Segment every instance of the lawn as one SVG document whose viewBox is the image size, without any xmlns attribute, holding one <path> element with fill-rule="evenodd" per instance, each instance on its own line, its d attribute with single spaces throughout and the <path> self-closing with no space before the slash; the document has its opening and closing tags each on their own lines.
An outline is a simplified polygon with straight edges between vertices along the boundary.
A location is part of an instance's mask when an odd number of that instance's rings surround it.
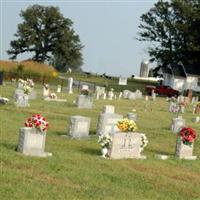
<svg viewBox="0 0 200 200">
<path fill-rule="evenodd" d="M 4 96 L 11 99 L 8 105 L 0 105 L 1 159 L 1 166 L 0 197 L 4 200 L 33 200 L 37 199 L 54 200 L 76 199 L 85 200 L 92 199 L 96 200 L 105 199 L 131 199 L 138 200 L 145 199 L 179 200 L 200 199 L 200 137 L 195 141 L 194 150 L 194 155 L 198 156 L 197 161 L 192 161 L 180 160 L 173 157 L 175 149 L 176 135 L 170 132 L 169 127 L 171 120 L 175 115 L 167 111 L 168 104 L 164 98 L 157 98 L 155 102 L 149 100 L 148 107 L 148 112 L 144 112 L 145 100 L 104 100 L 94 101 L 94 107 L 92 110 L 84 109 L 78 109 L 72 102 L 76 99 L 77 93 L 69 95 L 65 92 L 59 96 L 67 99 L 67 103 L 47 102 L 42 99 L 42 85 L 36 85 L 38 99 L 30 101 L 30 107 L 26 108 L 15 108 L 12 96 L 16 86 L 6 82 L 6 86 L 0 86 L 0 96 Z M 115 106 L 116 113 L 125 115 L 134 108 L 137 110 L 139 132 L 145 133 L 148 138 L 149 143 L 142 154 L 147 155 L 147 160 L 111 160 L 102 158 L 100 152 L 100 148 L 97 142 L 98 137 L 95 135 L 98 116 L 102 108 L 106 104 Z M 50 124 L 50 128 L 47 134 L 46 151 L 54 153 L 52 157 L 47 158 L 27 157 L 15 151 L 18 141 L 19 128 L 22 127 L 26 119 L 34 113 L 39 113 L 45 116 Z M 71 115 L 83 115 L 91 118 L 91 138 L 87 140 L 78 140 L 62 137 L 63 134 L 67 134 L 69 125 L 69 120 Z M 200 134 L 200 125 L 192 122 L 192 106 L 188 106 L 183 116 L 187 120 L 187 125 L 193 127 Z M 156 153 L 168 154 L 171 156 L 169 160 L 158 160 L 154 158 Z"/>
</svg>

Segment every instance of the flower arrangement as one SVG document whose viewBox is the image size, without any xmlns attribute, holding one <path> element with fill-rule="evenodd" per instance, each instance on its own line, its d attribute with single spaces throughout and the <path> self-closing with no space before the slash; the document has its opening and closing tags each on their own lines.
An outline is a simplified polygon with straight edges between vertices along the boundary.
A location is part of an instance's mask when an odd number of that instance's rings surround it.
<svg viewBox="0 0 200 200">
<path fill-rule="evenodd" d="M 32 117 L 27 119 L 26 123 L 25 121 L 25 126 L 28 127 L 33 127 L 37 129 L 41 132 L 45 132 L 48 129 L 49 125 L 49 124 L 44 117 L 43 117 L 39 114 L 36 114 L 32 115 Z"/>
<path fill-rule="evenodd" d="M 24 93 L 24 94 L 28 94 L 26 95 L 30 94 L 31 90 L 31 87 L 30 86 L 25 84 L 23 87 Z"/>
<path fill-rule="evenodd" d="M 189 127 L 186 127 L 182 128 L 178 135 L 183 143 L 183 144 L 188 145 L 192 145 L 192 144 L 197 137 L 197 134 L 195 130 Z"/>
<path fill-rule="evenodd" d="M 125 118 L 121 120 L 117 123 L 117 127 L 121 130 L 119 131 L 126 132 L 132 132 L 137 130 L 137 126 L 135 122 L 132 120 L 127 119 L 129 118 Z"/>
<path fill-rule="evenodd" d="M 112 140 L 111 136 L 108 134 L 104 134 L 100 136 L 99 137 L 98 142 L 101 146 L 102 148 L 106 148 L 104 147 L 109 148 L 110 147 Z"/>
<path fill-rule="evenodd" d="M 83 95 L 84 95 L 88 96 L 90 93 L 89 89 L 83 89 L 79 92 Z"/>
<path fill-rule="evenodd" d="M 53 99 L 57 99 L 57 95 L 54 93 L 50 93 L 49 96 L 49 98 Z"/>
<path fill-rule="evenodd" d="M 140 152 L 142 152 L 145 146 L 146 147 L 148 143 L 148 140 L 145 134 L 141 134 L 141 141 Z"/>
<path fill-rule="evenodd" d="M 24 84 L 25 82 L 26 81 L 20 78 L 18 79 L 18 83 Z"/>
<path fill-rule="evenodd" d="M 29 85 L 32 89 L 34 87 L 34 83 L 32 79 L 27 79 L 26 83 L 27 81 L 27 85 Z"/>
</svg>

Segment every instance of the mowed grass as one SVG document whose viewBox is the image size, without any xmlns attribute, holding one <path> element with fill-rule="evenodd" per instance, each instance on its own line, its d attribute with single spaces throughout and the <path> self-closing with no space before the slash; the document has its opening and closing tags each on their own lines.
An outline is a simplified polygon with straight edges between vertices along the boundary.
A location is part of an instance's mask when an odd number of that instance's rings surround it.
<svg viewBox="0 0 200 200">
<path fill-rule="evenodd" d="M 194 148 L 194 155 L 198 155 L 199 159 L 195 161 L 180 160 L 174 157 L 176 139 L 176 135 L 170 132 L 169 127 L 171 119 L 176 116 L 168 112 L 168 104 L 164 98 L 157 98 L 156 102 L 148 101 L 148 112 L 144 112 L 145 100 L 139 100 L 134 101 L 126 100 L 104 100 L 94 101 L 94 106 L 92 110 L 86 109 L 79 109 L 72 103 L 76 98 L 77 94 L 69 95 L 65 92 L 59 95 L 60 98 L 67 98 L 67 103 L 47 102 L 42 99 L 42 85 L 36 85 L 38 99 L 30 101 L 30 107 L 26 108 L 15 108 L 12 96 L 16 86 L 8 83 L 4 86 L 0 86 L 0 96 L 4 96 L 11 99 L 8 105 L 0 105 L 1 157 L 1 166 L 0 197 L 4 200 L 20 199 L 35 200 L 44 199 L 53 200 L 78 199 L 82 200 L 95 199 L 93 200 L 108 199 L 148 199 L 181 200 L 200 199 L 200 125 L 192 122 L 192 118 L 196 116 L 192 114 L 192 106 L 187 107 L 183 117 L 187 120 L 187 125 L 193 127 L 199 134 L 199 138 L 195 141 Z M 147 155 L 147 160 L 114 160 L 104 159 L 101 157 L 100 148 L 97 142 L 98 138 L 95 134 L 98 117 L 103 105 L 114 105 L 116 113 L 125 115 L 134 108 L 137 110 L 139 131 L 147 135 L 149 143 L 142 154 Z M 15 151 L 18 141 L 19 128 L 22 127 L 26 119 L 34 113 L 39 113 L 45 116 L 50 124 L 50 128 L 47 133 L 46 148 L 46 152 L 52 152 L 54 156 L 47 158 L 27 157 Z M 91 138 L 87 140 L 76 140 L 61 136 L 68 133 L 70 115 L 79 115 L 86 116 L 91 118 Z M 155 159 L 157 153 L 167 154 L 172 157 L 168 160 L 164 161 Z"/>
</svg>

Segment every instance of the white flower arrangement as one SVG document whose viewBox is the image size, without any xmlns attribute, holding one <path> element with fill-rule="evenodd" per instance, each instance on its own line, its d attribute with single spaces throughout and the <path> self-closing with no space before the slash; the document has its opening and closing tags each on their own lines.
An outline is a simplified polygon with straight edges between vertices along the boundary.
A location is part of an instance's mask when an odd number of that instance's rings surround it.
<svg viewBox="0 0 200 200">
<path fill-rule="evenodd" d="M 101 148 L 106 148 L 104 147 L 109 148 L 110 146 L 112 141 L 112 137 L 108 134 L 104 134 L 100 136 L 99 135 L 98 143 L 100 144 Z"/>
<path fill-rule="evenodd" d="M 9 99 L 4 97 L 0 97 L 0 103 L 5 104 L 7 104 L 9 101 Z"/>
<path fill-rule="evenodd" d="M 54 93 L 50 93 L 49 96 L 49 98 L 53 99 L 57 99 L 57 95 Z"/>
<path fill-rule="evenodd" d="M 25 82 L 26 81 L 20 78 L 18 79 L 18 83 L 24 84 Z"/>
<path fill-rule="evenodd" d="M 23 86 L 24 94 L 28 94 L 27 95 L 31 93 L 31 87 L 28 85 L 26 84 Z"/>
<path fill-rule="evenodd" d="M 147 146 L 148 142 L 148 140 L 145 134 L 141 134 L 141 142 L 140 151 L 141 153 L 146 146 Z"/>
</svg>

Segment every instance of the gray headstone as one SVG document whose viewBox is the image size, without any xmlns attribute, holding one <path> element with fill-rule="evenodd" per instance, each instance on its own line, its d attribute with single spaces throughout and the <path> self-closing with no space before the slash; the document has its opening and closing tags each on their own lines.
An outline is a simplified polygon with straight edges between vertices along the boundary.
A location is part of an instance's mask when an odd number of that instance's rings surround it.
<svg viewBox="0 0 200 200">
<path fill-rule="evenodd" d="M 115 107 L 111 105 L 105 105 L 103 108 L 103 113 L 109 113 L 114 114 L 115 110 Z"/>
<path fill-rule="evenodd" d="M 185 119 L 184 119 L 180 116 L 178 117 L 173 119 L 172 122 L 171 127 L 171 131 L 175 133 L 178 133 L 181 129 L 182 128 L 185 126 Z"/>
<path fill-rule="evenodd" d="M 110 158 L 115 159 L 122 159 L 131 158 L 142 159 L 146 158 L 145 156 L 141 156 L 140 153 L 141 140 L 141 136 L 140 133 L 136 133 L 130 132 L 126 133 L 122 132 L 118 132 L 112 136 L 112 143 L 111 148 L 109 154 Z"/>
<path fill-rule="evenodd" d="M 28 95 L 30 100 L 33 100 L 37 98 L 36 91 L 33 89 L 31 89 L 31 91 L 29 95 Z"/>
<path fill-rule="evenodd" d="M 70 122 L 71 120 L 69 133 L 71 137 L 76 138 L 85 138 L 89 137 L 90 122 L 90 118 L 81 116 L 72 116 Z"/>
<path fill-rule="evenodd" d="M 195 160 L 197 157 L 192 155 L 193 153 L 193 143 L 190 147 L 190 145 L 185 145 L 178 137 L 176 144 L 176 148 L 175 155 L 181 159 Z"/>
<path fill-rule="evenodd" d="M 77 107 L 80 108 L 85 108 L 92 109 L 93 103 L 93 98 L 91 96 L 83 95 L 79 95 L 77 98 Z"/>
<path fill-rule="evenodd" d="M 18 95 L 15 103 L 17 107 L 28 107 L 29 105 L 29 103 L 28 99 L 29 101 L 28 95 L 20 95 L 19 97 Z"/>
<path fill-rule="evenodd" d="M 107 133 L 109 134 L 119 130 L 116 125 L 123 117 L 124 116 L 116 114 L 108 113 L 101 113 L 98 120 L 97 129 L 97 133 L 98 135 L 107 134 Z"/>
<path fill-rule="evenodd" d="M 45 149 L 46 133 L 42 133 L 40 132 L 36 129 L 35 128 L 23 127 L 24 128 L 20 128 L 19 133 L 18 150 L 20 152 L 26 155 L 42 157 L 50 156 L 53 154 L 45 152 L 44 151 Z"/>
</svg>

